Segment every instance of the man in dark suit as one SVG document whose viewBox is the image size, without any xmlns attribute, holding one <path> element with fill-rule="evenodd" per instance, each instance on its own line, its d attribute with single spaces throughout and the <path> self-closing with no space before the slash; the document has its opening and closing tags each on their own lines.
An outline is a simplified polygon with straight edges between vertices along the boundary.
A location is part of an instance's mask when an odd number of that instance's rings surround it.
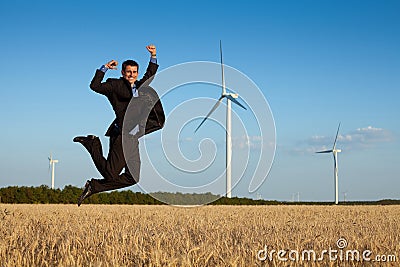
<svg viewBox="0 0 400 267">
<path fill-rule="evenodd" d="M 123 63 L 121 72 L 122 77 L 118 79 L 109 78 L 106 82 L 102 82 L 106 71 L 109 69 L 116 69 L 119 62 L 112 60 L 96 71 L 95 75 L 90 84 L 90 89 L 107 97 L 115 113 L 116 117 L 105 134 L 110 138 L 109 151 L 107 158 L 104 158 L 101 143 L 99 138 L 93 135 L 75 137 L 72 141 L 80 143 L 85 147 L 91 156 L 96 167 L 104 179 L 92 179 L 87 181 L 83 191 L 78 200 L 78 207 L 82 204 L 83 200 L 96 193 L 117 189 L 133 185 L 139 181 L 140 173 L 140 164 L 139 145 L 138 138 L 148 133 L 161 129 L 165 121 L 165 115 L 160 101 L 156 92 L 149 85 L 155 74 L 158 68 L 156 53 L 156 48 L 153 44 L 146 47 L 151 55 L 150 61 L 145 74 L 142 79 L 138 80 L 138 74 L 139 68 L 138 63 L 132 60 L 128 60 Z M 129 142 L 129 151 L 124 154 L 123 147 L 123 135 Z M 124 122 L 125 116 L 128 120 Z M 127 154 L 129 158 L 125 159 Z M 128 168 L 128 160 L 130 168 Z"/>
</svg>

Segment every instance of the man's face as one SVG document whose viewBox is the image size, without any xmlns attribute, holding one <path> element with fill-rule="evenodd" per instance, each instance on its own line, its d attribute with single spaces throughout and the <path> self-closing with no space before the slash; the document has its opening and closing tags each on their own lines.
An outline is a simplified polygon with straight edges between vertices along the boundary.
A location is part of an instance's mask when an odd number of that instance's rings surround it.
<svg viewBox="0 0 400 267">
<path fill-rule="evenodd" d="M 123 78 L 124 78 L 129 81 L 132 86 L 137 79 L 138 75 L 138 73 L 137 66 L 133 66 L 127 65 L 129 66 L 126 66 L 125 70 L 123 70 L 121 71 Z"/>
</svg>

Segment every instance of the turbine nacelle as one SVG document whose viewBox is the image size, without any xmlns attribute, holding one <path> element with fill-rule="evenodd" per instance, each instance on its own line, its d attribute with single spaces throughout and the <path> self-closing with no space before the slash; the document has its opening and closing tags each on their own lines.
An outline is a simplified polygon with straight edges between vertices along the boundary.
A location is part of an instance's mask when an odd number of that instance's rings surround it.
<svg viewBox="0 0 400 267">
<path fill-rule="evenodd" d="M 240 96 L 236 93 L 226 93 L 226 92 L 221 95 L 226 97 L 229 96 L 230 96 L 235 99 L 236 99 Z"/>
<path fill-rule="evenodd" d="M 54 163 L 58 163 L 58 160 L 53 160 L 51 153 L 49 157 L 48 156 L 49 163 L 50 165 Z"/>
</svg>

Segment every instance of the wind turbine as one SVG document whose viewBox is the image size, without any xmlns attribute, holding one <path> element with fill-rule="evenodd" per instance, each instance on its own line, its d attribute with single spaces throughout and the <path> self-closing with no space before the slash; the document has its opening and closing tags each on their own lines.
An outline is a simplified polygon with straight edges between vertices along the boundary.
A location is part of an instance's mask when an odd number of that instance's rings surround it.
<svg viewBox="0 0 400 267">
<path fill-rule="evenodd" d="M 49 158 L 48 156 L 49 162 L 49 168 L 51 168 L 51 189 L 54 189 L 54 179 L 55 167 L 55 163 L 58 163 L 58 160 L 53 159 L 51 153 Z"/>
<path fill-rule="evenodd" d="M 344 199 L 343 202 L 346 202 L 347 198 L 347 191 L 344 191 L 343 193 L 342 191 Z"/>
<path fill-rule="evenodd" d="M 340 126 L 340 122 L 339 124 L 334 142 L 333 147 L 331 150 L 328 150 L 316 152 L 317 153 L 333 153 L 334 163 L 334 175 L 335 193 L 335 204 L 338 204 L 339 193 L 338 192 L 338 164 L 337 153 L 341 152 L 341 150 L 340 149 L 336 149 L 336 144 L 338 136 Z"/>
<path fill-rule="evenodd" d="M 231 101 L 233 102 L 242 108 L 246 110 L 246 109 L 237 99 L 239 94 L 229 93 L 226 91 L 225 82 L 224 71 L 224 67 L 222 53 L 222 43 L 220 40 L 220 58 L 221 62 L 222 82 L 222 92 L 220 97 L 217 102 L 196 129 L 195 132 L 198 130 L 209 117 L 217 108 L 225 97 L 227 102 L 226 109 L 226 197 L 231 199 L 231 165 L 232 151 L 231 128 Z"/>
</svg>

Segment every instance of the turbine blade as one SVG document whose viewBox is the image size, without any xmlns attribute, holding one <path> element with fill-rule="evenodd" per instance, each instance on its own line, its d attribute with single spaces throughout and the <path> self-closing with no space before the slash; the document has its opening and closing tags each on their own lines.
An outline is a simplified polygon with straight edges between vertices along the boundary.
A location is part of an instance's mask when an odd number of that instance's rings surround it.
<svg viewBox="0 0 400 267">
<path fill-rule="evenodd" d="M 220 60 L 221 64 L 222 80 L 222 95 L 225 95 L 226 93 L 225 85 L 224 70 L 223 60 L 222 51 L 222 42 L 220 39 Z"/>
<path fill-rule="evenodd" d="M 218 100 L 217 102 L 206 116 L 202 121 L 198 127 L 196 128 L 195 132 L 197 132 L 197 131 L 208 118 L 216 109 L 220 104 L 222 101 L 222 99 L 226 96 L 221 96 Z"/>
<path fill-rule="evenodd" d="M 337 168 L 337 157 L 334 153 L 333 155 L 334 161 L 334 167 L 336 171 Z"/>
<path fill-rule="evenodd" d="M 52 161 L 52 154 L 51 152 L 49 158 L 48 156 L 49 164 L 48 172 L 50 172 Z"/>
<path fill-rule="evenodd" d="M 339 130 L 341 123 L 339 123 L 336 135 L 335 140 L 333 146 L 333 151 L 336 147 L 336 144 L 338 136 Z"/>
<path fill-rule="evenodd" d="M 225 96 L 230 100 L 244 109 L 247 110 L 246 107 L 245 107 L 238 101 L 230 95 Z"/>
<path fill-rule="evenodd" d="M 332 150 L 326 150 L 324 151 L 319 151 L 314 153 L 331 153 L 334 151 Z"/>
</svg>

